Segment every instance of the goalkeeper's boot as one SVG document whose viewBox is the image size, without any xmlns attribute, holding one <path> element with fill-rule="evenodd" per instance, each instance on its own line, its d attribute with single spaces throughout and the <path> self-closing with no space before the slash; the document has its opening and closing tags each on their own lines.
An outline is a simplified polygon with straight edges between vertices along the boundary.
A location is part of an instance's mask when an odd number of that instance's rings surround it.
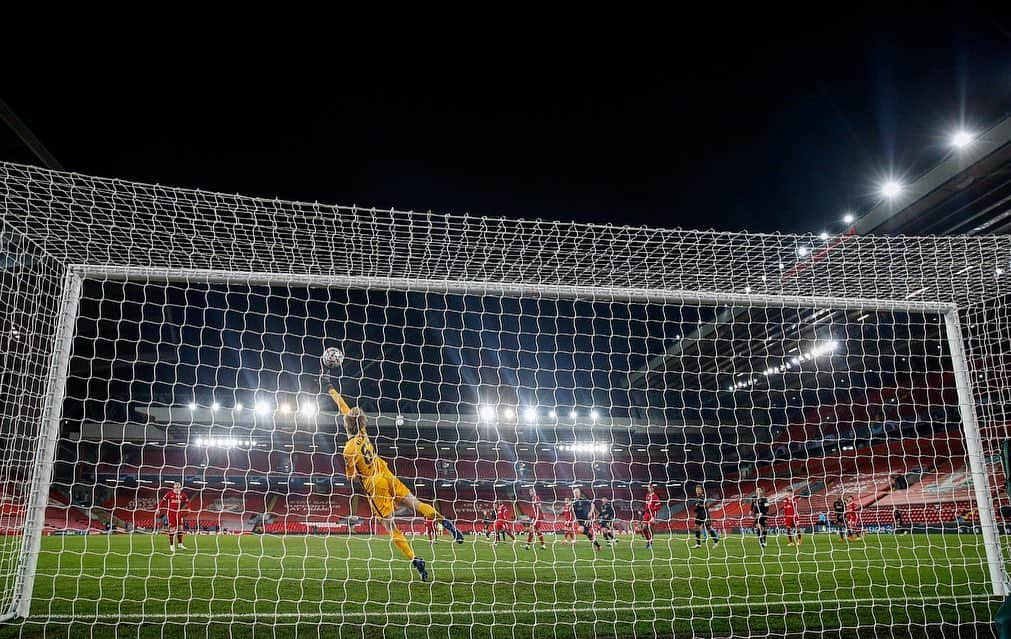
<svg viewBox="0 0 1011 639">
<path fill-rule="evenodd" d="M 429 576 L 428 572 L 426 568 L 426 564 L 425 560 L 419 557 L 417 557 L 412 560 L 412 566 L 416 568 L 423 582 L 427 582 L 429 580 Z"/>
<path fill-rule="evenodd" d="M 444 527 L 455 539 L 456 543 L 460 544 L 464 543 L 463 533 L 457 528 L 451 520 L 445 519 L 442 522 Z"/>
</svg>

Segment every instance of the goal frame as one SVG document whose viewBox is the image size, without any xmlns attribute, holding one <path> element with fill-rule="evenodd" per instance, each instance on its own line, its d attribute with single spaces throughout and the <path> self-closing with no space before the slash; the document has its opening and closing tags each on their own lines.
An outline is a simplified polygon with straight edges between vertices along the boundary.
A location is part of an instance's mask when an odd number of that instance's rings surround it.
<svg viewBox="0 0 1011 639">
<path fill-rule="evenodd" d="M 875 299 L 636 288 L 547 285 L 505 282 L 243 272 L 223 270 L 180 269 L 72 264 L 64 275 L 41 427 L 29 493 L 29 503 L 11 604 L 0 617 L 0 621 L 29 617 L 47 503 L 53 475 L 69 364 L 84 280 L 113 280 L 143 282 L 191 282 L 255 285 L 293 285 L 394 290 L 431 293 L 514 296 L 547 299 L 605 299 L 609 301 L 728 305 L 923 313 L 936 313 L 943 316 L 957 392 L 958 404 L 993 596 L 1007 597 L 1010 591 L 1000 543 L 973 396 L 973 387 L 964 345 L 959 307 L 955 304 L 907 299 Z"/>
</svg>

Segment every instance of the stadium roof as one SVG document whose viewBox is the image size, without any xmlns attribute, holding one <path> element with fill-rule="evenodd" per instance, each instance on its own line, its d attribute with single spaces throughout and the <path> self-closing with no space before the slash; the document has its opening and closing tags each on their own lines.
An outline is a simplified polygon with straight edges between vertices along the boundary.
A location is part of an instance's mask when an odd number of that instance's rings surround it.
<svg viewBox="0 0 1011 639">
<path fill-rule="evenodd" d="M 839 401 L 851 401 L 851 386 L 866 386 L 869 361 L 881 371 L 910 370 L 915 359 L 921 370 L 938 370 L 945 351 L 943 325 L 937 317 L 911 325 L 901 319 L 883 323 L 862 310 L 848 310 L 804 312 L 734 305 L 722 309 L 711 322 L 704 322 L 628 377 L 629 387 L 649 387 L 651 378 L 662 375 L 675 385 L 687 375 L 697 375 L 698 383 L 711 389 L 707 402 L 742 407 L 753 416 L 756 408 L 795 408 L 823 403 L 801 396 L 800 389 L 835 388 L 846 396 Z M 813 248 L 808 260 L 831 259 L 834 253 L 848 252 L 850 237 L 863 235 L 894 236 L 934 234 L 972 236 L 994 236 L 1011 230 L 1011 116 L 975 138 L 967 148 L 952 151 L 943 161 L 903 188 L 897 198 L 883 198 L 841 235 L 822 243 L 823 249 Z M 813 368 L 808 376 L 792 375 L 773 382 L 777 393 L 746 393 L 743 401 L 727 399 L 726 384 L 771 360 L 789 361 L 786 346 L 816 339 L 840 339 L 843 345 L 836 365 Z M 995 295 L 1002 295 L 1001 269 L 1008 270 L 1011 254 L 1006 251 L 992 263 L 954 261 L 953 270 L 986 274 Z M 896 263 L 899 272 L 909 265 Z M 842 384 L 831 382 L 842 374 Z M 746 416 L 737 418 L 745 426 Z M 824 384 L 811 377 L 827 379 Z"/>
</svg>

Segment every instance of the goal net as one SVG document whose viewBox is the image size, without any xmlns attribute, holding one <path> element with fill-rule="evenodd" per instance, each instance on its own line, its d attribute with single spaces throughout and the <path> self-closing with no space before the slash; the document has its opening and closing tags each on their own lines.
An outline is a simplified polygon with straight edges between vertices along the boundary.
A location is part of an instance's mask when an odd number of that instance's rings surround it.
<svg viewBox="0 0 1011 639">
<path fill-rule="evenodd" d="M 484 637 L 766 636 L 870 630 L 920 635 L 948 628 L 986 630 L 1006 593 L 1004 521 L 1010 513 L 1001 453 L 1005 432 L 1008 238 L 759 235 L 510 220 L 326 206 L 183 190 L 0 164 L 0 612 L 13 635 L 245 636 L 314 633 L 319 636 Z M 326 348 L 341 349 L 342 363 L 320 361 Z"/>
</svg>

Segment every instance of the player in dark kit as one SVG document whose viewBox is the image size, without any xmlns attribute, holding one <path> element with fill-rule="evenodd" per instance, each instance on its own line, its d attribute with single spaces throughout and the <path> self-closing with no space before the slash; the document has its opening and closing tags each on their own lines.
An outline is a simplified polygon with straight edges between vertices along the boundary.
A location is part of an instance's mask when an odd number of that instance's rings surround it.
<svg viewBox="0 0 1011 639">
<path fill-rule="evenodd" d="M 846 511 L 846 504 L 841 494 L 833 503 L 834 520 L 839 534 L 840 541 L 845 541 L 846 527 L 845 519 Z"/>
<path fill-rule="evenodd" d="M 713 541 L 714 545 L 718 545 L 720 540 L 718 535 L 712 525 L 708 509 L 709 505 L 702 485 L 696 486 L 696 497 L 690 502 L 695 512 L 695 534 L 696 542 L 694 548 L 701 548 L 701 533 L 704 527 L 707 531 L 708 535 Z"/>
<path fill-rule="evenodd" d="M 607 546 L 613 546 L 616 540 L 613 531 L 615 512 L 614 508 L 607 497 L 601 497 L 601 505 L 599 513 L 599 528 L 607 542 Z"/>
<path fill-rule="evenodd" d="M 483 520 L 484 532 L 486 539 L 490 537 L 492 530 L 494 519 L 490 510 L 486 509 L 483 512 Z"/>
<path fill-rule="evenodd" d="M 575 516 L 576 523 L 582 533 L 593 543 L 594 547 L 597 551 L 601 550 L 602 546 L 597 540 L 592 526 L 596 513 L 596 508 L 592 500 L 583 496 L 580 488 L 576 487 L 572 489 L 573 495 L 572 509 Z"/>
<path fill-rule="evenodd" d="M 757 488 L 755 497 L 753 498 L 751 506 L 751 511 L 754 517 L 756 532 L 758 534 L 761 547 L 765 548 L 767 544 L 767 536 L 769 505 L 769 500 L 765 497 L 761 488 Z"/>
</svg>

